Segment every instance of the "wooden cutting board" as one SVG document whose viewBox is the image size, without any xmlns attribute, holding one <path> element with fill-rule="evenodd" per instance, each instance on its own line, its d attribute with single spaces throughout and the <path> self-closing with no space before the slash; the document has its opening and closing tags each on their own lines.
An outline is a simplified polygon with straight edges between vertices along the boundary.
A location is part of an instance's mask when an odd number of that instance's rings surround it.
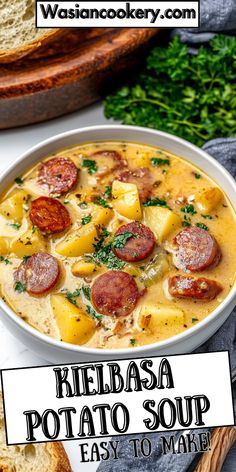
<svg viewBox="0 0 236 472">
<path fill-rule="evenodd" d="M 135 67 L 152 40 L 158 33 L 157 29 L 126 28 L 122 29 L 111 29 L 90 28 L 81 30 L 68 30 L 65 36 L 49 47 L 42 48 L 37 52 L 24 59 L 12 64 L 0 65 L 0 130 L 48 120 L 76 110 L 88 105 L 99 99 L 112 87 L 130 73 L 130 69 Z"/>
</svg>

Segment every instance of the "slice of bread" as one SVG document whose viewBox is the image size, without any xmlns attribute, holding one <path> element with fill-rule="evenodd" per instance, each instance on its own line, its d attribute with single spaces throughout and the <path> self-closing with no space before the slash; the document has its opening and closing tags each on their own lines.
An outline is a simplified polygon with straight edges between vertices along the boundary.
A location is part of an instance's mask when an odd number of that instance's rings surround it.
<svg viewBox="0 0 236 472">
<path fill-rule="evenodd" d="M 7 446 L 5 436 L 4 417 L 1 393 L 0 391 L 0 472 L 72 472 L 66 453 L 61 443 L 30 444 L 20 446 Z"/>
<path fill-rule="evenodd" d="M 12 62 L 17 60 L 35 50 L 41 46 L 50 42 L 56 37 L 62 34 L 64 30 L 57 29 L 35 28 L 35 0 L 0 0 L 0 63 Z"/>
</svg>

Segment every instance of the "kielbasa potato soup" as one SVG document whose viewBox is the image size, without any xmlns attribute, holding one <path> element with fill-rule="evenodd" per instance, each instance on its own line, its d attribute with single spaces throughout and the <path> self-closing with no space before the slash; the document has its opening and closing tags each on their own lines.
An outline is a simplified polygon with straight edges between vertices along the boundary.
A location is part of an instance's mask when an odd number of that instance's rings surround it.
<svg viewBox="0 0 236 472">
<path fill-rule="evenodd" d="M 158 148 L 128 142 L 96 142 L 76 146 L 47 157 L 24 174 L 17 177 L 0 201 L 0 276 L 1 296 L 23 320 L 44 334 L 65 342 L 99 348 L 131 348 L 164 340 L 188 329 L 210 314 L 225 298 L 234 284 L 236 263 L 236 233 L 235 214 L 230 202 L 220 187 L 202 171 L 185 160 Z"/>
</svg>

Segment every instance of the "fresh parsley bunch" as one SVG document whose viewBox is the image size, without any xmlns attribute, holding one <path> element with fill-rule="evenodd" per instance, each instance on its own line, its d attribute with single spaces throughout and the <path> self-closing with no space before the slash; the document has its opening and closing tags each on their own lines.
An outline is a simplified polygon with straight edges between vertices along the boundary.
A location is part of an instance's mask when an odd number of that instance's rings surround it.
<svg viewBox="0 0 236 472">
<path fill-rule="evenodd" d="M 236 134 L 236 38 L 217 34 L 209 44 L 201 47 L 196 55 L 190 54 L 186 45 L 181 43 L 179 37 L 175 36 L 167 48 L 155 47 L 148 56 L 146 65 L 144 69 L 133 82 L 125 86 L 106 98 L 105 105 L 105 114 L 107 118 L 114 118 L 130 125 L 136 125 L 159 129 L 180 136 L 200 146 L 208 140 L 218 137 L 228 137 Z"/>
</svg>

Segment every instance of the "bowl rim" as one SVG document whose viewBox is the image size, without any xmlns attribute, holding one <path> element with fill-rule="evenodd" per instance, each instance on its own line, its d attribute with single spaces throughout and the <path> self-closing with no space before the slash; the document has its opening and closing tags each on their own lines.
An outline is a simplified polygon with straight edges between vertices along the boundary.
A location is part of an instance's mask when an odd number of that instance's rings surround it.
<svg viewBox="0 0 236 472">
<path fill-rule="evenodd" d="M 104 354 L 104 357 L 111 356 L 130 356 L 131 352 L 135 352 L 135 356 L 146 354 L 150 351 L 166 349 L 196 335 L 212 322 L 217 319 L 227 306 L 231 304 L 236 296 L 236 280 L 234 285 L 224 300 L 209 315 L 192 327 L 172 337 L 154 343 L 136 347 L 135 351 L 129 347 L 116 349 L 98 348 L 76 345 L 57 340 L 52 338 L 32 327 L 20 318 L 9 305 L 0 298 L 0 308 L 16 325 L 30 336 L 37 339 L 41 344 L 45 344 L 63 351 L 86 354 L 95 356 Z M 228 180 L 236 193 L 236 182 L 232 175 L 215 159 L 210 155 L 200 148 L 189 142 L 177 136 L 158 130 L 142 127 L 117 124 L 105 124 L 103 125 L 96 125 L 79 128 L 60 133 L 44 140 L 31 147 L 11 163 L 0 175 L 0 187 L 4 182 L 5 178 L 21 163 L 25 161 L 28 157 L 46 146 L 73 135 L 81 135 L 81 134 L 107 130 L 107 131 L 118 130 L 129 131 L 137 133 L 148 134 L 158 137 L 165 138 L 183 146 L 187 149 L 194 151 L 200 155 L 214 167 L 218 168 L 219 172 Z M 113 141 L 110 137 L 107 141 Z M 188 160 L 186 157 L 182 159 Z M 122 141 L 127 141 L 123 138 Z"/>
</svg>

